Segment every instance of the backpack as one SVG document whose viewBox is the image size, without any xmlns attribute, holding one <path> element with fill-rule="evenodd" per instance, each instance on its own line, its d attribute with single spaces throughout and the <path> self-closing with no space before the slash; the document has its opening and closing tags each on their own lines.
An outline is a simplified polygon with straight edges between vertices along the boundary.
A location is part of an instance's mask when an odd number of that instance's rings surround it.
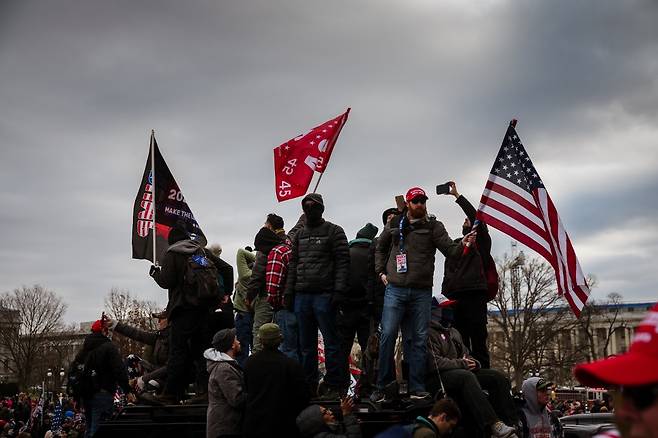
<svg viewBox="0 0 658 438">
<path fill-rule="evenodd" d="M 79 402 L 90 397 L 101 389 L 100 383 L 98 377 L 97 372 L 92 365 L 94 361 L 95 353 L 96 349 L 89 352 L 84 358 L 77 357 L 71 364 L 68 371 L 67 382 L 67 394 Z"/>
<path fill-rule="evenodd" d="M 215 264 L 206 256 L 202 249 L 187 257 L 184 278 L 184 289 L 187 300 L 192 306 L 215 306 L 219 304 L 221 292 L 220 278 Z"/>
</svg>

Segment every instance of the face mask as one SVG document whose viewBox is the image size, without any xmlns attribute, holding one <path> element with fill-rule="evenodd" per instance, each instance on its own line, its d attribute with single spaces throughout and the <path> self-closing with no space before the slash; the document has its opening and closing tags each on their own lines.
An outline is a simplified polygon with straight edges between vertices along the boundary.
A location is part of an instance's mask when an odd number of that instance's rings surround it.
<svg viewBox="0 0 658 438">
<path fill-rule="evenodd" d="M 441 313 L 441 325 L 442 325 L 447 328 L 451 327 L 454 321 L 454 313 L 452 309 L 444 308 Z"/>
<path fill-rule="evenodd" d="M 303 209 L 309 223 L 316 223 L 322 218 L 322 214 L 324 209 L 322 205 L 315 203 L 309 204 L 304 204 Z"/>
<path fill-rule="evenodd" d="M 467 227 L 465 225 L 462 229 L 462 233 L 464 237 L 465 236 L 469 233 L 471 232 L 471 227 Z"/>
</svg>

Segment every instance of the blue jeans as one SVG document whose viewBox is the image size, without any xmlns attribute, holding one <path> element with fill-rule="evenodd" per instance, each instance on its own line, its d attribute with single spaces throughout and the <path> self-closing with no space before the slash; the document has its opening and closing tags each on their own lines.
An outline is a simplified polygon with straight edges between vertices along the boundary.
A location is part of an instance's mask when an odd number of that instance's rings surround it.
<svg viewBox="0 0 658 438">
<path fill-rule="evenodd" d="M 239 365 L 244 369 L 244 364 L 248 356 L 253 345 L 252 329 L 253 325 L 253 315 L 248 312 L 236 311 L 235 320 L 236 337 L 241 345 L 241 350 L 236 359 Z"/>
<path fill-rule="evenodd" d="M 114 395 L 105 391 L 96 392 L 90 399 L 85 400 L 84 404 L 86 425 L 85 438 L 92 437 L 97 431 L 101 420 L 108 418 L 112 415 Z"/>
<path fill-rule="evenodd" d="M 326 373 L 324 380 L 325 384 L 335 387 L 346 387 L 350 382 L 344 382 L 342 378 L 340 359 L 340 347 L 336 327 L 336 313 L 331 304 L 332 293 L 313 294 L 303 293 L 296 293 L 294 307 L 298 322 L 302 360 L 301 363 L 304 370 L 306 379 L 312 389 L 316 388 L 319 381 L 318 360 L 317 356 L 318 346 L 318 327 L 323 337 L 325 357 Z"/>
<path fill-rule="evenodd" d="M 275 312 L 274 319 L 275 323 L 280 327 L 283 335 L 283 340 L 279 348 L 279 350 L 287 356 L 301 363 L 301 354 L 299 342 L 299 325 L 295 313 L 284 309 Z"/>
<path fill-rule="evenodd" d="M 380 341 L 379 362 L 379 373 L 377 381 L 378 388 L 382 389 L 387 385 L 395 380 L 395 370 L 393 364 L 394 350 L 399 328 L 401 327 L 405 362 L 409 364 L 409 392 L 425 391 L 425 377 L 426 343 L 430 319 L 432 293 L 431 289 L 402 288 L 389 284 L 385 288 L 384 303 L 381 323 L 382 333 Z"/>
</svg>

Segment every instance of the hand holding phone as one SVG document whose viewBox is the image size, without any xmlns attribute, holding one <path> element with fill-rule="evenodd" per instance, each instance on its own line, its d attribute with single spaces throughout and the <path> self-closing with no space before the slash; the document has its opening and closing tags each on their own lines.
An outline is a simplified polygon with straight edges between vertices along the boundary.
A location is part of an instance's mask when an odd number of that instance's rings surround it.
<svg viewBox="0 0 658 438">
<path fill-rule="evenodd" d="M 447 183 L 441 184 L 436 186 L 436 191 L 437 195 L 448 194 L 450 193 L 450 182 L 445 182 Z"/>
</svg>

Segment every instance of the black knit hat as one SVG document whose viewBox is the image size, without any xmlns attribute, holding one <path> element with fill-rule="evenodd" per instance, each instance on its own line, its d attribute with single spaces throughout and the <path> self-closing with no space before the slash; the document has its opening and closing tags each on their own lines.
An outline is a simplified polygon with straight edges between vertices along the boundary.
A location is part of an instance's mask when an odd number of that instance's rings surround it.
<svg viewBox="0 0 658 438">
<path fill-rule="evenodd" d="M 284 228 L 284 222 L 283 218 L 273 213 L 271 213 L 267 215 L 267 217 L 266 222 L 270 224 L 274 229 L 275 230 Z"/>
<path fill-rule="evenodd" d="M 236 330 L 227 328 L 219 331 L 215 334 L 212 340 L 212 346 L 217 350 L 224 353 L 231 349 L 236 336 Z"/>
<path fill-rule="evenodd" d="M 391 214 L 396 215 L 400 214 L 399 210 L 396 208 L 387 208 L 382 214 L 382 221 L 384 226 L 386 225 L 387 221 L 387 217 Z"/>
<path fill-rule="evenodd" d="M 357 238 L 363 238 L 371 240 L 377 235 L 378 229 L 377 227 L 370 223 L 367 223 L 364 227 L 357 232 L 356 237 Z"/>
</svg>

